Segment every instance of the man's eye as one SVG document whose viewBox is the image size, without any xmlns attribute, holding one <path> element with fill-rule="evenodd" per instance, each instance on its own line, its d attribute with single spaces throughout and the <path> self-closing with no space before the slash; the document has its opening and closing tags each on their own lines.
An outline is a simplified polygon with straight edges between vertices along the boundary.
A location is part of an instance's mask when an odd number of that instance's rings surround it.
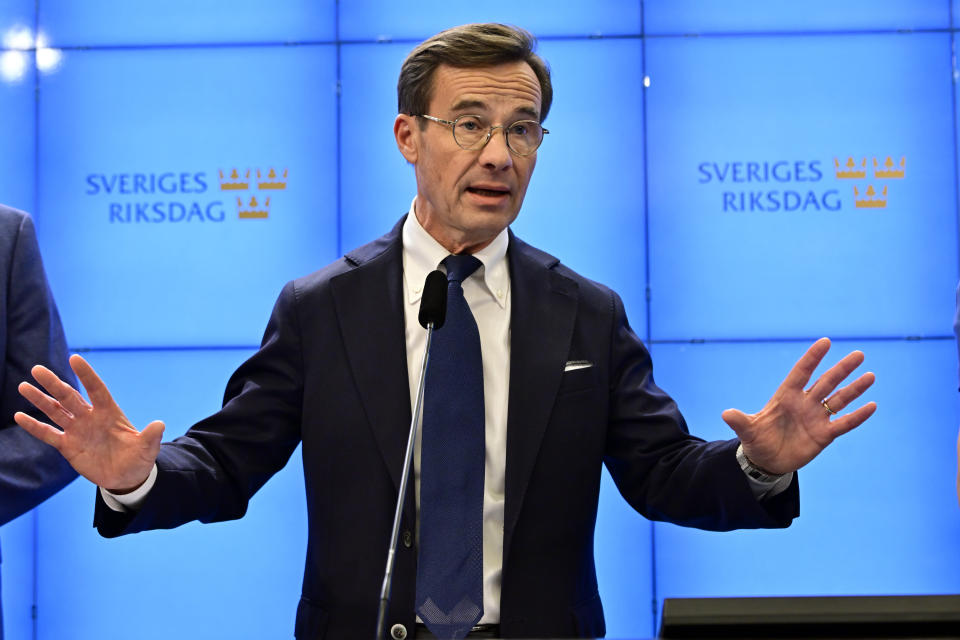
<svg viewBox="0 0 960 640">
<path fill-rule="evenodd" d="M 474 132 L 482 129 L 481 124 L 475 119 L 464 118 L 460 120 L 457 126 L 463 130 L 470 132 Z"/>
<path fill-rule="evenodd" d="M 530 131 L 530 125 L 526 123 L 520 122 L 512 125 L 509 130 L 511 134 L 522 136 L 526 136 Z"/>
</svg>

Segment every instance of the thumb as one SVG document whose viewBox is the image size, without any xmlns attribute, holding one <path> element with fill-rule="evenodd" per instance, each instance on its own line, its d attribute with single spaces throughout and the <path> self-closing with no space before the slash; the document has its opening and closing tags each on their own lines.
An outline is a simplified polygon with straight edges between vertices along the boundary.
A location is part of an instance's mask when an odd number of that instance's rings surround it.
<svg viewBox="0 0 960 640">
<path fill-rule="evenodd" d="M 733 431 L 743 440 L 746 434 L 750 429 L 751 425 L 750 416 L 737 409 L 726 409 L 721 415 L 722 418 Z"/>
<path fill-rule="evenodd" d="M 144 448 L 150 452 L 151 456 L 155 458 L 159 449 L 165 427 L 164 422 L 157 420 L 148 424 L 141 432 L 141 436 Z"/>
</svg>

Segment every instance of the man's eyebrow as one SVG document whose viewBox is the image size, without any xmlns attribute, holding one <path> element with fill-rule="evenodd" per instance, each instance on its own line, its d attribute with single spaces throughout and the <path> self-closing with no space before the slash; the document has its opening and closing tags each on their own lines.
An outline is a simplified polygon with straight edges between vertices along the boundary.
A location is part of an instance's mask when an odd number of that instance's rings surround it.
<svg viewBox="0 0 960 640">
<path fill-rule="evenodd" d="M 487 105 L 482 101 L 474 99 L 464 99 L 459 101 L 452 106 L 452 111 L 460 111 L 465 109 L 474 108 L 485 109 Z"/>
<path fill-rule="evenodd" d="M 523 115 L 529 116 L 529 119 L 539 121 L 540 117 L 539 112 L 535 109 L 531 107 L 522 107 L 517 109 L 516 113 Z"/>
<path fill-rule="evenodd" d="M 463 99 L 454 104 L 451 109 L 453 111 L 461 111 L 469 109 L 476 109 L 485 110 L 488 104 L 480 100 L 472 99 Z M 526 106 L 516 109 L 515 113 L 519 115 L 528 117 L 530 119 L 539 121 L 539 113 L 535 108 Z"/>
</svg>

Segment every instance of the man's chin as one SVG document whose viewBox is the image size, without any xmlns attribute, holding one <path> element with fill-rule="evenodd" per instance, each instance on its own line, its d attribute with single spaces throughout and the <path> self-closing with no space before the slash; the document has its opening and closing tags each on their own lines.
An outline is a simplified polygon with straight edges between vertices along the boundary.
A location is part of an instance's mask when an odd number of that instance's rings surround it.
<svg viewBox="0 0 960 640">
<path fill-rule="evenodd" d="M 455 239 L 451 238 L 457 249 L 456 253 L 468 252 L 472 253 L 486 247 L 505 229 L 516 219 L 516 214 L 505 212 L 494 213 L 482 211 L 470 211 L 463 219 L 464 224 L 455 233 Z"/>
<path fill-rule="evenodd" d="M 499 209 L 494 210 L 488 209 L 476 209 L 469 212 L 467 219 L 469 230 L 494 237 L 504 229 L 507 228 L 516 218 L 519 213 L 513 210 Z"/>
</svg>

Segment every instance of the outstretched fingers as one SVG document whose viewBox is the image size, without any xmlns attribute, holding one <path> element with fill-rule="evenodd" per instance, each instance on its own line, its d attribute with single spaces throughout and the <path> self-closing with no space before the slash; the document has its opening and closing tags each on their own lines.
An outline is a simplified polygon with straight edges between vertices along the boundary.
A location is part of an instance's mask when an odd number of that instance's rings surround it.
<svg viewBox="0 0 960 640">
<path fill-rule="evenodd" d="M 31 368 L 31 373 L 35 379 L 52 398 L 56 400 L 67 412 L 73 416 L 80 415 L 89 408 L 88 404 L 74 388 L 62 380 L 51 370 L 41 365 L 37 365 Z M 45 410 L 52 419 L 57 419 Z M 32 403 L 33 398 L 25 395 Z"/>
<path fill-rule="evenodd" d="M 70 363 L 71 367 L 86 391 L 94 407 L 101 407 L 115 404 L 111 395 L 105 384 L 92 367 L 86 360 L 79 355 L 75 354 L 70 357 Z"/>
<path fill-rule="evenodd" d="M 814 398 L 822 398 L 834 413 L 840 412 L 855 400 L 861 396 L 875 381 L 875 375 L 871 372 L 867 372 L 858 378 L 853 382 L 845 386 L 828 397 L 813 395 Z"/>
<path fill-rule="evenodd" d="M 825 337 L 816 341 L 795 364 L 785 379 L 782 386 L 784 388 L 802 390 L 830 348 L 830 340 Z"/>
<path fill-rule="evenodd" d="M 857 350 L 850 353 L 821 375 L 819 379 L 812 385 L 808 391 L 810 395 L 819 400 L 826 397 L 830 394 L 857 368 L 864 362 L 864 356 L 863 352 Z"/>
<path fill-rule="evenodd" d="M 18 386 L 19 393 L 27 400 L 50 418 L 56 424 L 63 428 L 75 415 L 66 409 L 61 402 L 50 396 L 28 382 L 21 382 Z"/>
<path fill-rule="evenodd" d="M 63 433 L 59 430 L 51 425 L 40 421 L 26 413 L 20 412 L 16 412 L 14 415 L 15 422 L 26 431 L 39 440 L 55 448 L 59 451 L 62 445 Z"/>
<path fill-rule="evenodd" d="M 872 401 L 852 412 L 834 420 L 829 424 L 834 438 L 844 434 L 859 426 L 869 418 L 875 412 L 877 407 L 876 403 Z"/>
</svg>

